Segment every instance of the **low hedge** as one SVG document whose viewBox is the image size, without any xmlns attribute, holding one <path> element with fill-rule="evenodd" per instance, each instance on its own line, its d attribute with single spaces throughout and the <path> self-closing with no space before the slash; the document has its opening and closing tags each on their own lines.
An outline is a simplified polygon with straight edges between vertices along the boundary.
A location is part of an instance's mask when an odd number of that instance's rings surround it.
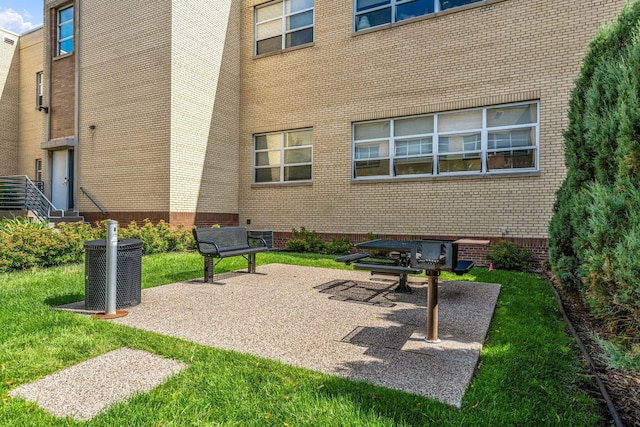
<svg viewBox="0 0 640 427">
<path fill-rule="evenodd" d="M 83 261 L 85 253 L 84 242 L 92 240 L 103 239 L 107 236 L 104 223 L 100 223 L 95 226 L 81 223 L 61 223 L 54 228 L 49 228 L 39 223 L 32 223 L 27 219 L 16 218 L 0 220 L 0 272 L 6 272 L 27 269 L 35 267 L 45 267 Z M 144 220 L 144 224 L 140 226 L 133 222 L 118 231 L 118 237 L 140 239 L 143 243 L 143 254 L 148 254 L 191 249 L 195 248 L 191 230 L 186 228 L 171 228 L 166 222 L 162 221 L 154 225 L 148 220 Z"/>
</svg>

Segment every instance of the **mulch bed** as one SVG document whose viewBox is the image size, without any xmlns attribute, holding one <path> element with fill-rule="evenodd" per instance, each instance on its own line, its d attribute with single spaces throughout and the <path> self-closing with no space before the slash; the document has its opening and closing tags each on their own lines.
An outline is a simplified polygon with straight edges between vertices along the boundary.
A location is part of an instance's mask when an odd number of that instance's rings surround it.
<svg viewBox="0 0 640 427">
<path fill-rule="evenodd" d="M 560 296 L 565 311 L 576 332 L 580 338 L 594 363 L 597 374 L 604 385 L 623 424 L 628 427 L 640 427 L 640 372 L 621 371 L 608 366 L 602 349 L 593 339 L 594 334 L 606 338 L 607 334 L 600 326 L 596 319 L 592 316 L 584 306 L 582 300 L 579 295 L 565 291 L 558 286 L 553 284 Z M 609 414 L 606 402 L 602 397 L 599 389 L 594 385 L 593 389 L 586 391 L 599 401 L 605 413 Z"/>
</svg>

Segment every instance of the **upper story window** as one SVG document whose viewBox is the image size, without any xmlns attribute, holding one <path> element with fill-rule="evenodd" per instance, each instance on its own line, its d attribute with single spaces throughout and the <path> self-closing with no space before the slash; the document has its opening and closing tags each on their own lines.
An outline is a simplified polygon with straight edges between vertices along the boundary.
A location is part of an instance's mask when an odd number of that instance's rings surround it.
<svg viewBox="0 0 640 427">
<path fill-rule="evenodd" d="M 59 9 L 57 12 L 57 40 L 56 57 L 74 52 L 74 6 L 70 6 L 63 9 Z"/>
<path fill-rule="evenodd" d="M 354 123 L 353 128 L 353 179 L 382 178 L 393 178 L 415 176 L 489 174 L 509 172 L 526 172 L 538 170 L 539 145 L 538 141 L 539 127 L 538 103 L 522 103 L 427 115 Z"/>
<path fill-rule="evenodd" d="M 355 25 L 356 31 L 400 21 L 441 11 L 473 3 L 483 1 L 484 0 L 355 0 Z"/>
<path fill-rule="evenodd" d="M 312 129 L 301 129 L 289 131 L 255 135 L 254 140 L 254 183 L 278 183 L 296 181 L 310 181 L 312 177 Z"/>
<path fill-rule="evenodd" d="M 35 173 L 34 177 L 36 182 L 42 182 L 43 180 L 42 160 L 43 159 L 36 159 L 35 162 Z"/>
<path fill-rule="evenodd" d="M 255 54 L 259 55 L 313 42 L 314 38 L 314 0 L 281 0 L 272 2 L 256 7 L 254 12 Z"/>
<path fill-rule="evenodd" d="M 43 106 L 43 98 L 44 90 L 43 73 L 39 71 L 36 75 L 36 109 L 38 109 Z"/>
</svg>

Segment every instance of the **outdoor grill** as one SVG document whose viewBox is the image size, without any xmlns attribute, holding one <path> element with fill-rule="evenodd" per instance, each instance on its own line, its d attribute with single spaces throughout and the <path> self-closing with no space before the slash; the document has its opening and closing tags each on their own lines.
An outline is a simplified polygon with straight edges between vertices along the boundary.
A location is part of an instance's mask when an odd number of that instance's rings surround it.
<svg viewBox="0 0 640 427">
<path fill-rule="evenodd" d="M 377 252 L 385 252 L 390 256 L 373 256 L 361 253 L 351 254 L 339 257 L 336 261 L 354 265 L 354 269 L 371 271 L 372 273 L 395 275 L 399 277 L 399 285 L 396 289 L 397 292 L 412 292 L 407 283 L 408 274 L 416 274 L 425 271 L 428 278 L 427 313 L 427 329 L 426 338 L 428 342 L 438 342 L 438 277 L 441 271 L 450 271 L 456 274 L 461 275 L 469 271 L 474 265 L 474 261 L 464 260 L 458 260 L 458 245 L 460 241 L 438 240 L 415 240 L 409 241 L 380 239 L 356 244 L 356 248 Z"/>
<path fill-rule="evenodd" d="M 473 266 L 474 262 L 466 260 L 458 260 L 458 243 L 455 241 L 439 240 L 423 240 L 419 241 L 414 241 L 416 252 L 412 251 L 410 261 L 410 265 L 415 268 L 419 268 L 427 271 L 427 275 L 431 272 L 446 271 L 450 271 L 456 274 L 461 275 L 469 271 Z"/>
</svg>

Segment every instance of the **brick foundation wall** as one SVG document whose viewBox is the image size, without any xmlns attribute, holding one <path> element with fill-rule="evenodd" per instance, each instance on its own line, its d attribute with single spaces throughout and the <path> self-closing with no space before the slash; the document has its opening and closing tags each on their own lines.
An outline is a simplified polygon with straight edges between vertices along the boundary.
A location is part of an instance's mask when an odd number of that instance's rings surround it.
<svg viewBox="0 0 640 427">
<path fill-rule="evenodd" d="M 534 267 L 541 267 L 548 258 L 547 240 L 543 238 L 506 238 L 484 237 L 473 237 L 473 240 L 489 240 L 490 244 L 486 245 L 460 244 L 458 250 L 458 258 L 471 260 L 475 262 L 476 266 L 489 266 L 486 256 L 490 249 L 490 245 L 502 240 L 505 240 L 513 242 L 532 251 L 534 258 Z M 426 240 L 430 239 L 441 240 L 456 240 L 466 238 L 462 236 L 436 236 L 414 235 L 379 234 L 375 238 L 387 239 L 410 240 Z M 317 233 L 322 237 L 324 241 L 328 242 L 333 238 L 348 238 L 352 244 L 367 241 L 368 235 L 364 234 Z M 278 249 L 282 249 L 286 248 L 286 242 L 292 238 L 292 232 L 274 232 L 273 237 L 274 248 Z"/>
</svg>

